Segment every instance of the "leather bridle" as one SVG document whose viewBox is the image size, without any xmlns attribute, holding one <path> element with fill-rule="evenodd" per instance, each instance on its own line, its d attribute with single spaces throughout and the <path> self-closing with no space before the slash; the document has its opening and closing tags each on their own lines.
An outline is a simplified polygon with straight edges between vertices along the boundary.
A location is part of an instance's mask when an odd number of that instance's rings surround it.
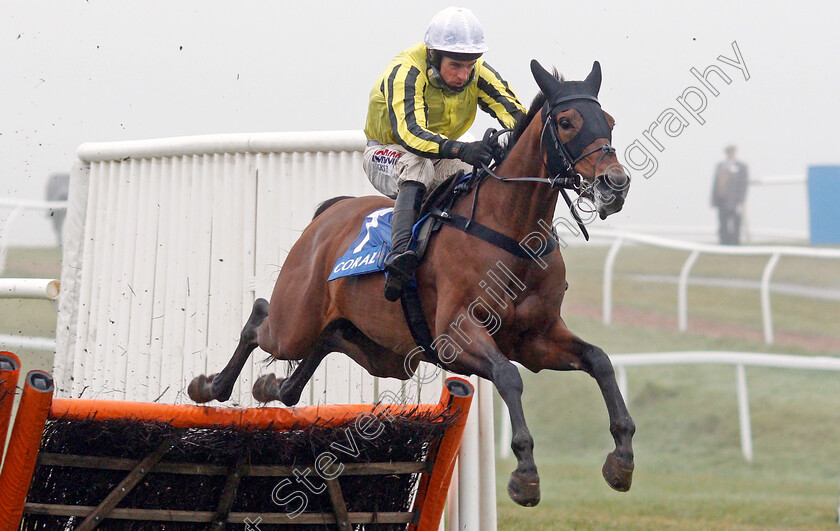
<svg viewBox="0 0 840 531">
<path fill-rule="evenodd" d="M 611 131 L 605 119 L 597 98 L 586 94 L 575 94 L 546 101 L 542 108 L 543 127 L 540 142 L 540 154 L 544 166 L 551 177 L 541 177 L 531 176 L 508 178 L 497 175 L 493 170 L 501 161 L 491 167 L 483 163 L 482 168 L 485 173 L 503 182 L 529 181 L 549 184 L 552 189 L 559 189 L 574 218 L 588 241 L 588 233 L 566 190 L 574 190 L 580 197 L 585 197 L 588 191 L 583 189 L 582 184 L 585 180 L 574 168 L 577 163 L 593 153 L 602 152 L 594 166 L 597 168 L 605 157 L 616 152 L 615 148 L 611 145 Z M 566 143 L 561 142 L 556 127 L 558 113 L 573 107 L 584 116 L 584 126 L 573 139 Z M 498 131 L 488 130 L 484 140 L 492 146 L 500 136 L 509 130 Z M 598 138 L 607 138 L 608 143 L 586 151 L 585 148 Z"/>
</svg>

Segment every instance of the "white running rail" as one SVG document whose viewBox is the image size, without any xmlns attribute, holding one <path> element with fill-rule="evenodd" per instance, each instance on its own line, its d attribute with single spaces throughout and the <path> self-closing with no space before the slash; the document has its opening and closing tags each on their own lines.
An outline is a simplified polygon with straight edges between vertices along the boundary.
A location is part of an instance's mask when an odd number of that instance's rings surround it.
<svg viewBox="0 0 840 531">
<path fill-rule="evenodd" d="M 770 283 L 773 272 L 781 257 L 790 256 L 832 259 L 840 259 L 840 250 L 789 246 L 724 246 L 675 240 L 654 236 L 629 232 L 598 229 L 590 229 L 590 233 L 594 236 L 614 239 L 613 243 L 607 254 L 604 267 L 602 313 L 604 325 L 612 322 L 614 265 L 619 250 L 626 240 L 669 249 L 686 251 L 690 253 L 683 265 L 678 282 L 678 319 L 679 329 L 684 332 L 687 328 L 687 285 L 692 267 L 701 253 L 734 256 L 767 256 L 768 260 L 764 268 L 760 284 L 761 306 L 764 339 L 767 344 L 774 344 L 774 335 L 770 294 Z"/>
<path fill-rule="evenodd" d="M 610 358 L 615 368 L 619 387 L 624 397 L 628 398 L 628 381 L 626 367 L 635 367 L 671 365 L 734 365 L 736 372 L 736 384 L 742 452 L 746 460 L 751 462 L 753 458 L 753 449 L 748 392 L 745 367 L 749 366 L 788 369 L 835 371 L 840 371 L 840 358 L 821 356 L 805 356 L 724 351 L 696 351 L 692 352 L 672 352 L 610 355 Z"/>
<path fill-rule="evenodd" d="M 753 458 L 753 448 L 748 391 L 745 367 L 758 367 L 809 370 L 840 371 L 840 358 L 820 356 L 805 356 L 724 351 L 688 351 L 677 352 L 614 354 L 609 356 L 615 370 L 619 388 L 625 400 L 629 401 L 627 368 L 672 365 L 734 365 L 735 371 L 742 456 L 750 463 Z M 501 422 L 498 447 L 500 457 L 507 458 L 510 454 L 509 442 L 511 429 L 510 422 Z"/>
<path fill-rule="evenodd" d="M 43 299 L 53 301 L 57 301 L 60 291 L 60 284 L 58 280 L 52 279 L 8 278 L 0 278 L 0 298 L 19 299 Z M 5 334 L 0 334 L 0 347 L 6 350 L 29 349 L 47 351 L 55 351 L 56 340 L 51 338 L 24 336 Z"/>
<path fill-rule="evenodd" d="M 11 278 L 0 278 L 0 298 L 29 299 L 46 299 L 54 301 L 58 299 L 60 287 L 60 281 L 53 279 Z"/>
</svg>

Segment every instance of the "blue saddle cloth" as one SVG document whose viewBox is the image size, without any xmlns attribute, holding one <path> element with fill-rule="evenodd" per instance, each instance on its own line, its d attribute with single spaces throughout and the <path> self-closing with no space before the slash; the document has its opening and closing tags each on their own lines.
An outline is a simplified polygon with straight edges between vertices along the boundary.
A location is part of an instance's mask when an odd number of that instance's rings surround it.
<svg viewBox="0 0 840 531">
<path fill-rule="evenodd" d="M 338 259 L 331 272 L 328 281 L 343 277 L 360 275 L 384 271 L 384 257 L 390 251 L 391 237 L 391 220 L 393 213 L 393 207 L 378 209 L 367 216 L 364 221 L 359 235 L 351 244 L 348 250 Z"/>
</svg>

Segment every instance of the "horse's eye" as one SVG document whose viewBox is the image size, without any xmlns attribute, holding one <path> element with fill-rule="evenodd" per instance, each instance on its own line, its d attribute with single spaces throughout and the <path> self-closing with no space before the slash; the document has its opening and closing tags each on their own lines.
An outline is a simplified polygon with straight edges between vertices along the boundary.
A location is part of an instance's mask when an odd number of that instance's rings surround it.
<svg viewBox="0 0 840 531">
<path fill-rule="evenodd" d="M 564 130 L 568 130 L 572 128 L 572 124 L 570 120 L 566 118 L 562 118 L 559 122 L 559 126 Z"/>
</svg>

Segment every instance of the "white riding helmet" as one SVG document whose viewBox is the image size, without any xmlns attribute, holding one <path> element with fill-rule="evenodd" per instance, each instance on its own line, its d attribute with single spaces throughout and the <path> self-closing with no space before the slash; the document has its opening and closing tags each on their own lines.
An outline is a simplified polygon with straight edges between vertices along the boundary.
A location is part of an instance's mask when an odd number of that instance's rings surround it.
<svg viewBox="0 0 840 531">
<path fill-rule="evenodd" d="M 435 14 L 430 23 L 425 34 L 424 41 L 426 48 L 447 52 L 474 54 L 484 54 L 488 49 L 485 42 L 484 33 L 480 23 L 471 10 L 466 8 L 450 7 Z"/>
</svg>

